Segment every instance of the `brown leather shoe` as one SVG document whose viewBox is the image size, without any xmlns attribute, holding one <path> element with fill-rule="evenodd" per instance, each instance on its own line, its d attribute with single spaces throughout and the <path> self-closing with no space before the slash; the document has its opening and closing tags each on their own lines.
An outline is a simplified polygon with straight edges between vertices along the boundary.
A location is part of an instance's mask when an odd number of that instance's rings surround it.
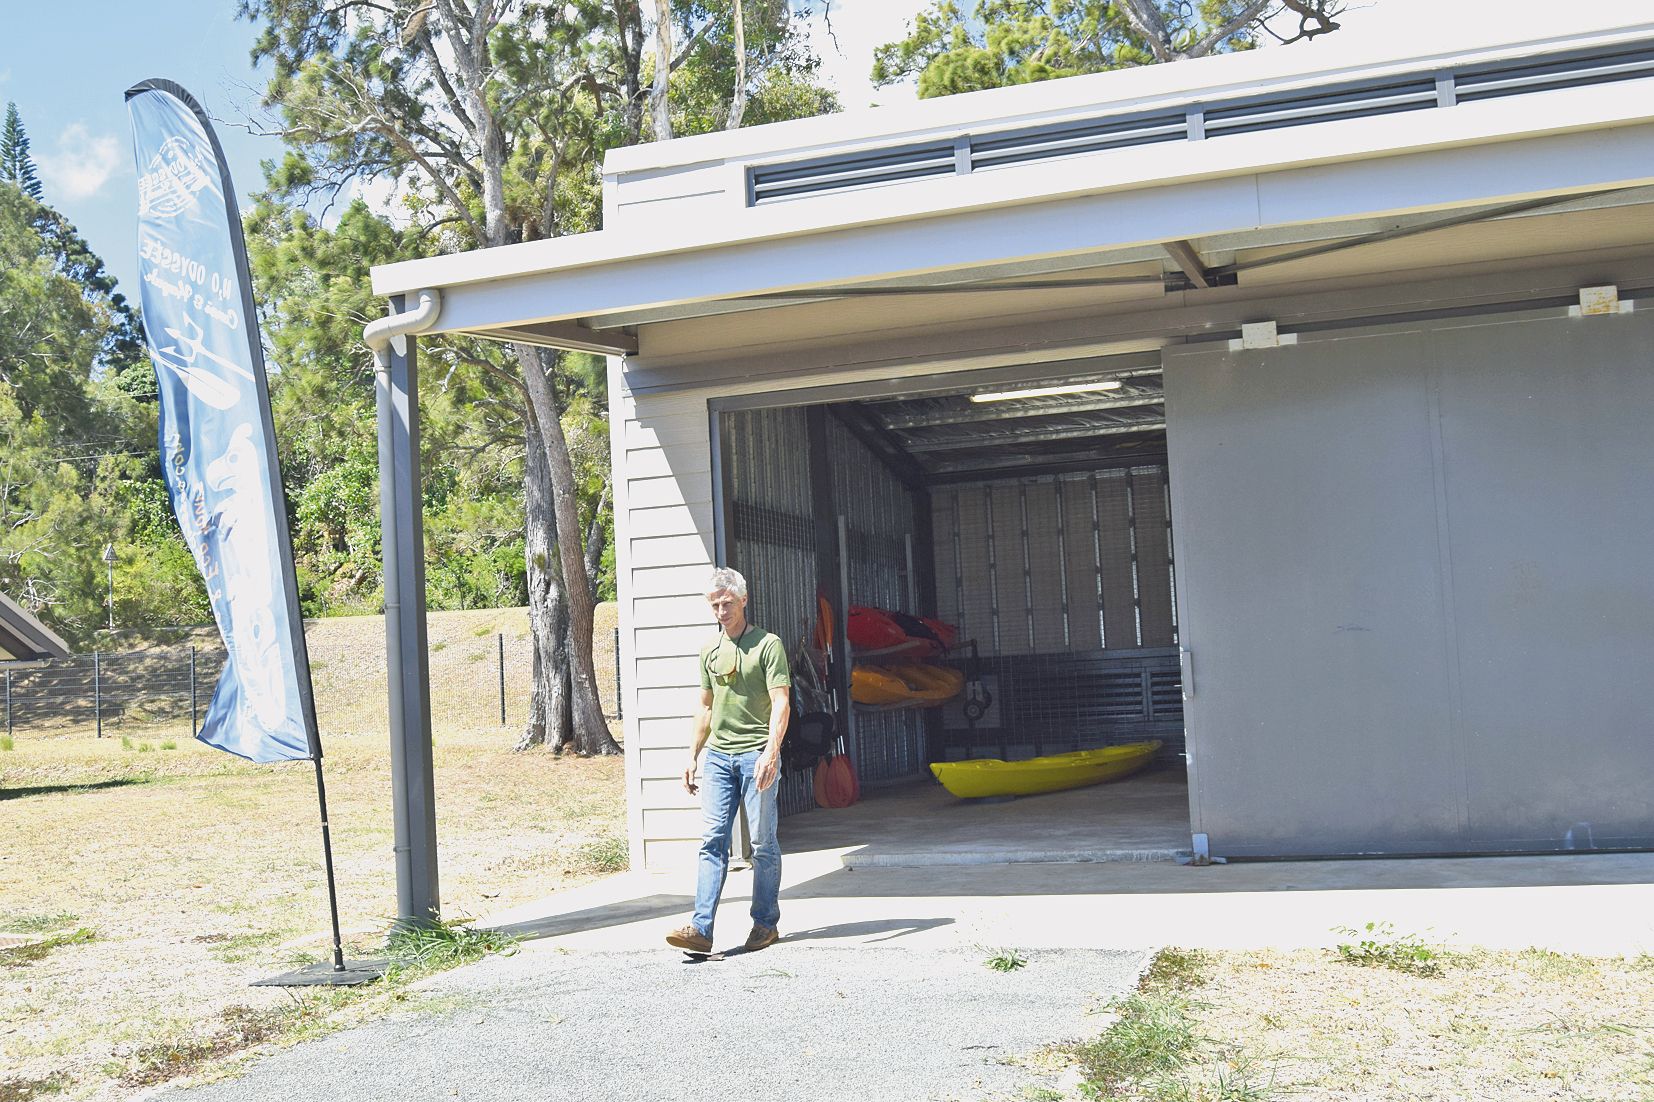
<svg viewBox="0 0 1654 1102">
<path fill-rule="evenodd" d="M 758 925 L 754 925 L 744 945 L 745 951 L 756 951 L 767 947 L 775 942 L 779 936 L 777 928 Z"/>
<path fill-rule="evenodd" d="M 686 925 L 666 935 L 666 940 L 669 945 L 692 953 L 709 954 L 713 948 L 711 939 L 697 931 L 693 925 Z"/>
</svg>

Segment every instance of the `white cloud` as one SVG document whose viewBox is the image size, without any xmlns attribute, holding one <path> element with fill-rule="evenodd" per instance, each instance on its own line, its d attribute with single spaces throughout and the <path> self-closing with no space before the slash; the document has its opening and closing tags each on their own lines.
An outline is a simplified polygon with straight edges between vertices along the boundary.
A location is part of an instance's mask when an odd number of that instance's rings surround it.
<svg viewBox="0 0 1654 1102">
<path fill-rule="evenodd" d="M 95 195 L 124 163 L 121 144 L 116 137 L 108 135 L 94 135 L 83 123 L 69 124 L 58 136 L 55 149 L 50 152 L 35 151 L 36 164 L 54 202 L 75 201 Z"/>
</svg>

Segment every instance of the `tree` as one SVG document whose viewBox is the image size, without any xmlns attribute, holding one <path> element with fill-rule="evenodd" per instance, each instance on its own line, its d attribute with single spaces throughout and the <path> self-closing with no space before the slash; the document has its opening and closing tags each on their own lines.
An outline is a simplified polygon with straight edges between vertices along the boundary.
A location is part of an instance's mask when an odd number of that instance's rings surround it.
<svg viewBox="0 0 1654 1102">
<path fill-rule="evenodd" d="M 253 57 L 274 67 L 265 96 L 293 153 L 269 177 L 273 191 L 300 198 L 338 191 L 355 179 L 388 175 L 400 182 L 431 246 L 439 250 L 496 247 L 596 228 L 600 203 L 599 163 L 604 149 L 643 139 L 646 106 L 657 137 L 671 132 L 670 76 L 682 65 L 713 65 L 705 45 L 721 12 L 696 2 L 661 7 L 658 61 L 646 57 L 645 18 L 638 0 L 511 3 L 507 0 L 392 0 L 368 7 L 349 0 L 241 0 L 241 14 L 264 25 Z M 527 344 L 512 344 L 505 373 L 522 398 L 524 445 L 536 453 L 525 467 L 526 565 L 537 658 L 548 677 L 568 671 L 568 719 L 546 679 L 537 680 L 534 713 L 545 722 L 528 737 L 585 753 L 618 752 L 601 714 L 592 659 L 592 616 L 597 594 L 587 548 L 605 496 L 584 499 L 563 416 L 581 389 L 563 354 Z M 743 30 L 742 85 L 799 78 L 798 52 L 776 46 L 792 34 L 780 18 L 769 36 Z M 734 100 L 733 66 L 727 79 L 713 80 Z M 672 51 L 674 21 L 685 31 L 682 48 Z M 566 616 L 566 639 L 555 638 Z"/>
<path fill-rule="evenodd" d="M 8 102 L 5 120 L 0 133 L 0 179 L 16 185 L 25 195 L 37 201 L 42 201 L 43 191 L 30 154 L 30 144 L 15 103 Z"/>
<path fill-rule="evenodd" d="M 1337 31 L 1345 0 L 979 0 L 969 12 L 955 0 L 938 0 L 917 16 L 906 39 L 877 48 L 872 73 L 873 84 L 880 87 L 917 75 L 918 95 L 925 98 L 1254 48 L 1268 38 L 1285 44 Z"/>
<path fill-rule="evenodd" d="M 200 622 L 194 610 L 203 607 L 200 583 L 168 509 L 156 514 L 155 502 L 164 503 L 153 408 L 141 406 L 117 386 L 111 362 L 125 320 L 103 266 L 61 217 L 10 183 L 0 183 L 0 588 L 37 611 L 74 644 L 85 644 L 106 621 L 102 547 L 113 543 L 123 575 L 121 613 L 151 623 Z"/>
</svg>

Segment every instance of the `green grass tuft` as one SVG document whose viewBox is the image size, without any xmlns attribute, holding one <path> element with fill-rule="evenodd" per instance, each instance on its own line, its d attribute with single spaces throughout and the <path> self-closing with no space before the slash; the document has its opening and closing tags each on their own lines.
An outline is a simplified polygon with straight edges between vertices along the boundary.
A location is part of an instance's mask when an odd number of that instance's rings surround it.
<svg viewBox="0 0 1654 1102">
<path fill-rule="evenodd" d="M 618 835 L 606 835 L 579 846 L 575 854 L 575 864 L 579 869 L 600 872 L 614 872 L 625 871 L 629 866 L 629 851 L 626 838 Z"/>
<path fill-rule="evenodd" d="M 996 971 L 1007 973 L 1020 969 L 1026 966 L 1028 962 L 1027 956 L 1019 950 L 1012 948 L 1002 948 L 988 957 L 984 962 L 986 966 Z"/>
<path fill-rule="evenodd" d="M 513 955 L 517 950 L 519 939 L 495 930 L 473 928 L 468 917 L 397 929 L 388 940 L 387 947 L 396 970 L 435 971 L 475 962 L 489 955 Z"/>
<path fill-rule="evenodd" d="M 0 949 L 0 967 L 21 967 L 38 962 L 56 949 L 64 946 L 92 942 L 96 937 L 95 931 L 85 927 L 80 927 L 74 930 L 57 934 L 39 941 L 8 949 Z"/>
<path fill-rule="evenodd" d="M 159 744 L 159 748 L 164 751 L 171 751 L 178 749 L 178 743 L 172 739 L 166 739 Z"/>
<path fill-rule="evenodd" d="M 1168 948 L 1157 953 L 1140 978 L 1136 992 L 1111 1004 L 1116 1019 L 1098 1039 L 1062 1050 L 1077 1063 L 1082 1075 L 1081 1089 L 1087 1097 L 1151 1099 L 1155 1102 L 1248 1102 L 1267 1097 L 1268 1088 L 1259 1086 L 1238 1061 L 1231 1060 L 1210 1076 L 1191 1080 L 1185 1073 L 1198 1056 L 1203 1040 L 1196 1031 L 1196 1015 L 1201 1006 L 1189 994 L 1206 982 L 1211 959 L 1203 952 Z"/>
<path fill-rule="evenodd" d="M 1440 975 L 1445 957 L 1441 951 L 1426 944 L 1418 934 L 1399 934 L 1390 922 L 1368 922 L 1362 929 L 1335 927 L 1333 931 L 1358 938 L 1354 943 L 1340 943 L 1335 949 L 1341 960 L 1356 965 L 1385 968 L 1421 976 Z"/>
<path fill-rule="evenodd" d="M 15 741 L 13 735 L 0 735 L 0 751 L 15 751 Z"/>
<path fill-rule="evenodd" d="M 0 931 L 24 933 L 41 932 L 68 927 L 78 923 L 79 916 L 69 912 L 58 912 L 54 913 L 0 913 Z"/>
</svg>

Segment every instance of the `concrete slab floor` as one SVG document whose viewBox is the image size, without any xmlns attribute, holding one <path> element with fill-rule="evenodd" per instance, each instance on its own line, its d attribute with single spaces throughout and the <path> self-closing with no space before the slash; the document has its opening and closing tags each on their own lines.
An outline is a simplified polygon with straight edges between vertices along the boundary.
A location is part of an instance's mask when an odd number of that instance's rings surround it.
<svg viewBox="0 0 1654 1102">
<path fill-rule="evenodd" d="M 1180 769 L 1161 769 L 1111 783 L 1005 801 L 960 800 L 930 779 L 894 788 L 866 790 L 862 801 L 846 809 L 816 809 L 784 818 L 780 827 L 783 852 L 839 849 L 846 868 L 1133 860 L 1171 860 L 1191 845 L 1186 774 Z"/>
<path fill-rule="evenodd" d="M 1199 868 L 1166 861 L 845 869 L 838 849 L 784 852 L 780 947 L 806 941 L 846 947 L 966 948 L 984 947 L 1142 949 L 1168 945 L 1214 948 L 1329 947 L 1352 938 L 1338 928 L 1378 922 L 1449 945 L 1607 954 L 1654 953 L 1654 854 L 1585 854 L 1521 857 L 1247 863 Z M 692 905 L 693 869 L 669 873 L 627 873 L 488 917 L 485 923 L 525 937 L 529 950 L 602 951 L 662 948 L 665 933 L 684 922 Z M 733 873 L 726 884 L 715 940 L 719 948 L 736 947 L 747 932 L 751 874 Z"/>
</svg>

